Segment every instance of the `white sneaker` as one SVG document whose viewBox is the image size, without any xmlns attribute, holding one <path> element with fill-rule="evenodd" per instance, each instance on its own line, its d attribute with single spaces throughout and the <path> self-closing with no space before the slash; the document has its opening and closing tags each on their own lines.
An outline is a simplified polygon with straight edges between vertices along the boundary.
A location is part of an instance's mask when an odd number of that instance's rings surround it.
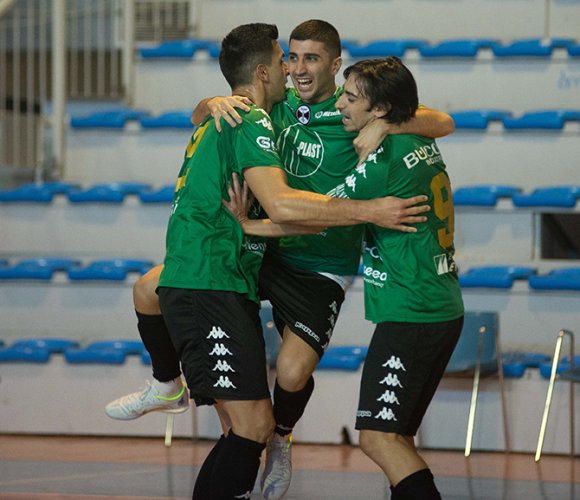
<svg viewBox="0 0 580 500">
<path fill-rule="evenodd" d="M 140 391 L 126 395 L 111 402 L 105 407 L 105 412 L 110 418 L 121 420 L 130 420 L 138 418 L 147 413 L 154 411 L 162 411 L 168 413 L 184 413 L 189 407 L 189 398 L 188 391 L 179 378 L 170 382 L 162 383 L 154 379 L 153 383 L 146 381 L 146 387 Z"/>
<path fill-rule="evenodd" d="M 271 500 L 279 500 L 285 495 L 290 485 L 292 473 L 291 451 L 292 441 L 292 434 L 285 436 L 281 436 L 275 433 L 273 437 L 267 445 L 266 452 L 265 467 L 261 479 L 261 490 L 264 499 Z"/>
</svg>

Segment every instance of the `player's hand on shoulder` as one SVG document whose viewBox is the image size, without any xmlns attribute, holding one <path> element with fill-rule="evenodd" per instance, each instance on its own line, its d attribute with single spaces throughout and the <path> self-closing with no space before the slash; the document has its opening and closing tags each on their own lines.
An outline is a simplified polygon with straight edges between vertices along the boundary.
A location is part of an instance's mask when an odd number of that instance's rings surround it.
<svg viewBox="0 0 580 500">
<path fill-rule="evenodd" d="M 353 141 L 354 146 L 358 156 L 358 162 L 357 166 L 363 163 L 369 155 L 376 150 L 390 133 L 390 124 L 384 120 L 380 119 L 373 119 L 362 128 L 357 136 Z"/>
<path fill-rule="evenodd" d="M 390 196 L 375 200 L 379 203 L 380 220 L 376 221 L 374 224 L 387 228 L 404 232 L 416 232 L 417 228 L 413 224 L 423 223 L 427 220 L 426 216 L 420 214 L 430 211 L 430 206 L 424 204 L 429 198 L 424 195 L 420 195 L 405 199 Z"/>
<path fill-rule="evenodd" d="M 208 101 L 207 105 L 210 115 L 214 118 L 217 130 L 221 133 L 221 122 L 220 118 L 222 118 L 232 127 L 234 127 L 243 120 L 237 110 L 249 111 L 251 103 L 251 100 L 244 96 L 234 95 L 232 96 L 220 96 L 214 97 Z"/>
</svg>

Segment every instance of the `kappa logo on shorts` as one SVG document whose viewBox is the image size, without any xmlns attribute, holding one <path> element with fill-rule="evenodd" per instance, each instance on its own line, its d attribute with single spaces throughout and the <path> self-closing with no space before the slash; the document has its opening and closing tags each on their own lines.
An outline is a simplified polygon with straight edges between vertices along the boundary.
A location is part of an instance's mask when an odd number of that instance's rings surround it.
<svg viewBox="0 0 580 500">
<path fill-rule="evenodd" d="M 329 322 L 334 329 L 336 319 L 335 315 L 331 315 L 328 319 Z"/>
<path fill-rule="evenodd" d="M 226 376 L 220 375 L 220 376 L 218 380 L 212 387 L 232 388 L 236 389 L 237 388 L 231 381 L 228 376 Z"/>
<path fill-rule="evenodd" d="M 382 380 L 378 383 L 383 384 L 385 384 L 392 387 L 396 387 L 397 386 L 402 388 L 403 387 L 397 375 L 389 372 L 387 376 Z"/>
<path fill-rule="evenodd" d="M 248 491 L 242 494 L 243 495 L 234 496 L 235 499 L 250 499 L 251 497 L 251 492 L 249 489 Z"/>
<path fill-rule="evenodd" d="M 404 366 L 399 357 L 395 357 L 393 354 L 388 361 L 381 366 L 384 367 L 388 367 L 392 369 L 406 371 L 405 367 Z"/>
<path fill-rule="evenodd" d="M 392 404 L 396 403 L 397 405 L 401 405 L 400 404 L 397 397 L 396 396 L 395 392 L 393 391 L 386 390 L 384 394 L 377 398 L 377 401 L 381 401 L 388 404 Z"/>
<path fill-rule="evenodd" d="M 297 321 L 294 326 L 302 330 L 317 341 L 318 342 L 320 342 L 320 337 L 313 332 L 310 328 L 302 323 Z"/>
<path fill-rule="evenodd" d="M 233 355 L 233 353 L 228 349 L 227 349 L 223 343 L 220 344 L 216 343 L 213 349 L 210 353 L 210 355 L 216 355 L 220 356 L 227 355 Z"/>
<path fill-rule="evenodd" d="M 373 418 L 378 419 L 387 420 L 391 421 L 392 420 L 397 421 L 397 419 L 393 411 L 389 408 L 383 407 L 381 411 Z"/>
<path fill-rule="evenodd" d="M 335 315 L 338 313 L 337 303 L 338 302 L 334 301 L 329 305 L 329 307 Z"/>
<path fill-rule="evenodd" d="M 235 371 L 227 361 L 221 360 L 217 360 L 216 364 L 212 371 L 229 372 L 234 372 L 235 374 Z"/>
<path fill-rule="evenodd" d="M 205 338 L 210 339 L 208 338 L 216 339 L 231 338 L 218 326 L 219 327 L 214 326 L 207 337 Z"/>
</svg>

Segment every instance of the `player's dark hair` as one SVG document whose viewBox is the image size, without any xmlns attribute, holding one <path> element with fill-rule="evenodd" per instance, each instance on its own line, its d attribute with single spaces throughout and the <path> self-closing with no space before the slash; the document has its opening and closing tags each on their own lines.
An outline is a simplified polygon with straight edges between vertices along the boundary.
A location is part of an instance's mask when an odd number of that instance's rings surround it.
<svg viewBox="0 0 580 500">
<path fill-rule="evenodd" d="M 336 28 L 326 21 L 313 19 L 301 23 L 293 30 L 290 36 L 290 41 L 294 40 L 301 41 L 311 40 L 321 42 L 323 43 L 331 58 L 334 59 L 341 55 L 341 42 L 340 37 Z"/>
<path fill-rule="evenodd" d="M 255 69 L 260 64 L 271 65 L 274 48 L 273 42 L 278 39 L 278 29 L 276 25 L 261 23 L 252 23 L 238 26 L 225 36 L 221 44 L 221 50 L 219 56 L 219 63 L 221 71 L 231 88 L 251 83 Z"/>
<path fill-rule="evenodd" d="M 346 80 L 351 74 L 355 77 L 356 85 L 361 94 L 369 100 L 369 110 L 376 106 L 390 108 L 384 119 L 390 123 L 399 124 L 410 120 L 415 114 L 418 107 L 418 92 L 416 83 L 412 74 L 398 57 L 391 56 L 384 59 L 362 60 L 346 68 L 343 73 Z"/>
</svg>

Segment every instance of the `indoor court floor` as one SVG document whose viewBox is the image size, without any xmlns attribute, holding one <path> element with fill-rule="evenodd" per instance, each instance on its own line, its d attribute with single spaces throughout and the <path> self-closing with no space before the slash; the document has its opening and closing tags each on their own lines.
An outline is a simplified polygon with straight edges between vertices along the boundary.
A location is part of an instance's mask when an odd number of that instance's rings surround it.
<svg viewBox="0 0 580 500">
<path fill-rule="evenodd" d="M 0 435 L 0 500 L 91 500 L 190 499 L 195 475 L 214 442 L 175 439 L 171 448 L 165 448 L 162 438 L 75 437 Z M 544 456 L 539 464 L 535 464 L 532 455 L 475 452 L 466 460 L 462 452 L 430 451 L 421 452 L 434 472 L 443 499 L 530 500 L 565 500 L 580 499 L 580 461 L 566 456 Z M 356 447 L 343 445 L 295 445 L 293 450 L 294 476 L 286 500 L 359 500 L 388 499 L 386 481 L 375 465 Z M 251 499 L 261 498 L 256 488 Z"/>
</svg>

